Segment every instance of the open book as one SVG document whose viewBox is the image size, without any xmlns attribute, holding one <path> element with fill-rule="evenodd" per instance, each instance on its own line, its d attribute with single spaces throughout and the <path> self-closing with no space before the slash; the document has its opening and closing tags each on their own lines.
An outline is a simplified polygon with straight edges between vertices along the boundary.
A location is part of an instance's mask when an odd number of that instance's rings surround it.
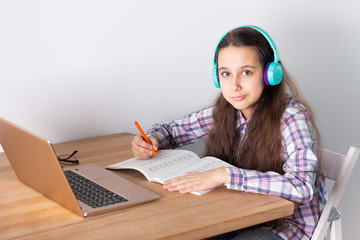
<svg viewBox="0 0 360 240">
<path fill-rule="evenodd" d="M 164 184 L 165 181 L 181 176 L 185 175 L 186 172 L 202 172 L 222 167 L 233 167 L 232 165 L 217 158 L 208 156 L 200 159 L 200 157 L 191 151 L 185 150 L 161 150 L 157 152 L 158 156 L 147 160 L 140 160 L 136 158 L 132 158 L 106 167 L 108 169 L 132 169 L 140 171 L 147 179 L 149 181 Z M 197 192 L 191 192 L 194 194 L 201 195 L 214 189 Z"/>
</svg>

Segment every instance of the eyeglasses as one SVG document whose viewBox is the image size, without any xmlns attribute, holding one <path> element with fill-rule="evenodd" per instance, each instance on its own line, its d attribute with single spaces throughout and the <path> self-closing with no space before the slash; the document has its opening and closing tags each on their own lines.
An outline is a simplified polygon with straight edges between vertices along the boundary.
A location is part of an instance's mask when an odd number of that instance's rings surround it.
<svg viewBox="0 0 360 240">
<path fill-rule="evenodd" d="M 79 151 L 75 150 L 72 154 L 63 154 L 58 156 L 58 160 L 63 162 L 75 164 L 79 164 L 79 160 L 75 157 L 75 154 Z"/>
</svg>

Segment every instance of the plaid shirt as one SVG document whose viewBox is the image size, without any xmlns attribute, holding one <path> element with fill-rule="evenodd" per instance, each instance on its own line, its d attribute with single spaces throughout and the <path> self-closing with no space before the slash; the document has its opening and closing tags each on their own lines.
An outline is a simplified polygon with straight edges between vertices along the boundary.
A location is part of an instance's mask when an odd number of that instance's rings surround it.
<svg viewBox="0 0 360 240">
<path fill-rule="evenodd" d="M 316 173 L 316 168 L 318 164 L 316 152 L 317 147 L 309 115 L 307 110 L 293 98 L 289 98 L 288 104 L 281 121 L 282 143 L 282 150 L 285 161 L 283 165 L 284 175 L 271 171 L 267 172 L 263 172 L 238 168 L 226 168 L 228 175 L 228 180 L 226 185 L 228 189 L 271 195 L 276 195 L 289 200 L 295 203 L 294 215 L 285 218 L 288 226 L 285 230 L 277 229 L 271 230 L 285 239 L 308 239 L 310 238 L 326 202 L 327 195 L 324 178 L 322 175 Z M 182 146 L 196 141 L 200 139 L 206 139 L 208 133 L 213 125 L 212 108 L 208 108 L 197 112 L 186 115 L 181 119 L 160 125 L 156 124 L 146 133 L 158 139 L 161 148 L 172 148 Z M 246 131 L 247 123 L 240 111 L 238 111 L 239 130 L 243 133 Z"/>
</svg>

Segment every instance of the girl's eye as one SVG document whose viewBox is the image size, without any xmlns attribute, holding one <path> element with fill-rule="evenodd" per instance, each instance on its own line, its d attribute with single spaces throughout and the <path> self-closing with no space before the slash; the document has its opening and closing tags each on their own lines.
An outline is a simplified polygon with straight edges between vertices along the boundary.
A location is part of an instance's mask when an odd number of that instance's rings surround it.
<svg viewBox="0 0 360 240">
<path fill-rule="evenodd" d="M 230 73 L 228 72 L 224 72 L 220 74 L 222 75 L 222 76 L 226 78 L 230 76 Z"/>
<path fill-rule="evenodd" d="M 247 76 L 251 75 L 251 71 L 247 70 L 244 70 L 242 73 L 243 76 Z"/>
</svg>

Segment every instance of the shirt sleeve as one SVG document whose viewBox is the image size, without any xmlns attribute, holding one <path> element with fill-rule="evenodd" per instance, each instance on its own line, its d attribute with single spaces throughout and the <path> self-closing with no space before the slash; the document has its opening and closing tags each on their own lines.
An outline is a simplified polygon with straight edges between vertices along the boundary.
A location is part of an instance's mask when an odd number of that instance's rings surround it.
<svg viewBox="0 0 360 240">
<path fill-rule="evenodd" d="M 285 162 L 283 165 L 284 175 L 274 172 L 262 172 L 254 170 L 249 170 L 237 168 L 226 168 L 228 175 L 227 187 L 231 189 L 271 195 L 276 195 L 287 199 L 299 204 L 307 204 L 312 198 L 314 193 L 313 188 L 315 183 L 316 173 L 315 171 L 318 163 L 317 158 L 316 142 L 312 130 L 311 122 L 308 115 L 307 110 L 293 113 L 286 112 L 283 117 L 282 122 L 282 131 Z"/>
<path fill-rule="evenodd" d="M 148 130 L 146 134 L 155 137 L 159 142 L 159 148 L 165 149 L 178 147 L 195 142 L 197 140 L 205 138 L 209 132 L 213 124 L 212 112 L 212 108 L 208 108 L 189 114 L 185 115 L 184 117 L 178 120 L 169 122 L 162 124 L 155 124 L 152 128 Z"/>
</svg>

